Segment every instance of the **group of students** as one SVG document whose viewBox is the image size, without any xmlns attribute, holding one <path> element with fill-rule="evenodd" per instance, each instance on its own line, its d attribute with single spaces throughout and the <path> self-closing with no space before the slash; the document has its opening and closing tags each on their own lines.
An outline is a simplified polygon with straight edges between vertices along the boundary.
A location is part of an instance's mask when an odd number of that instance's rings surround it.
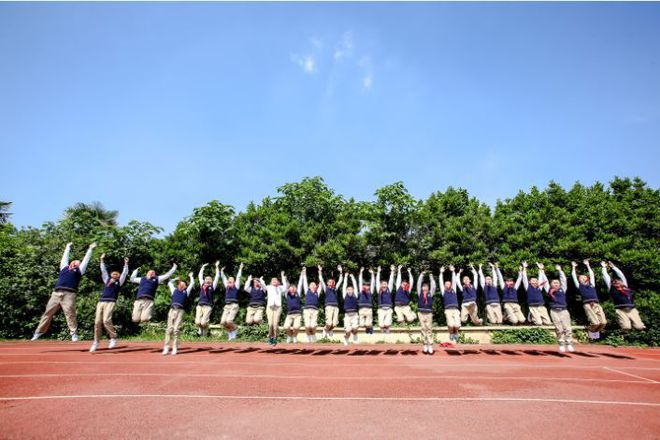
<svg viewBox="0 0 660 440">
<path fill-rule="evenodd" d="M 284 322 L 287 343 L 297 343 L 299 330 L 303 322 L 308 343 L 316 342 L 320 297 L 324 295 L 325 317 L 323 337 L 331 337 L 339 323 L 340 287 L 344 316 L 344 345 L 358 342 L 358 328 L 363 327 L 368 335 L 373 333 L 373 295 L 376 295 L 378 326 L 383 334 L 389 333 L 395 313 L 398 323 L 410 323 L 419 318 L 424 353 L 433 354 L 433 306 L 437 288 L 433 273 L 422 271 L 417 280 L 418 303 L 416 316 L 411 307 L 411 295 L 414 278 L 411 270 L 407 268 L 407 280 L 402 278 L 402 266 L 391 265 L 388 281 L 381 280 L 381 268 L 369 269 L 370 280 L 364 278 L 364 268 L 359 269 L 358 282 L 353 274 L 345 273 L 338 265 L 339 279 L 324 281 L 322 267 L 318 265 L 318 282 L 308 282 L 307 269 L 303 267 L 297 284 L 290 284 L 284 272 L 267 285 L 262 277 L 248 276 L 244 289 L 248 296 L 245 325 L 261 324 L 265 312 L 268 325 L 269 344 L 277 344 L 280 316 L 284 300 L 287 313 Z M 543 264 L 537 263 L 538 277 L 528 277 L 528 262 L 522 262 L 516 279 L 504 277 L 497 263 L 489 263 L 491 275 L 484 275 L 483 265 L 469 265 L 472 275 L 461 276 L 462 270 L 449 265 L 451 280 L 444 280 L 445 267 L 440 267 L 439 280 L 442 302 L 450 340 L 458 341 L 460 327 L 469 320 L 476 325 L 483 324 L 478 308 L 478 288 L 482 289 L 488 323 L 499 326 L 505 319 L 512 324 L 554 325 L 561 352 L 574 352 L 571 321 L 567 305 L 567 278 L 560 265 L 555 266 L 559 278 L 548 280 Z M 170 279 L 177 269 L 176 263 L 167 273 L 158 276 L 154 270 L 149 270 L 144 277 L 139 277 L 137 268 L 130 276 L 130 282 L 138 284 L 137 297 L 133 306 L 132 321 L 142 323 L 151 321 L 157 287 L 167 280 L 171 296 L 163 354 L 177 355 L 180 328 L 184 315 L 186 301 L 193 291 L 195 282 L 192 271 L 187 282 L 177 277 Z M 61 261 L 58 279 L 32 340 L 36 340 L 47 331 L 56 312 L 62 307 L 73 341 L 78 341 L 75 296 L 96 244 L 90 245 L 82 261 L 69 259 L 72 243 L 67 243 Z M 239 310 L 239 291 L 243 266 L 242 262 L 235 277 L 227 277 L 216 261 L 215 277 L 205 276 L 206 263 L 199 270 L 199 299 L 195 313 L 195 322 L 202 337 L 207 333 L 220 277 L 224 286 L 225 298 L 220 324 L 226 329 L 229 341 L 237 337 L 236 317 Z M 117 333 L 112 323 L 112 315 L 120 290 L 128 275 L 128 258 L 124 258 L 123 270 L 108 273 L 103 253 L 100 258 L 101 275 L 104 285 L 96 308 L 94 338 L 90 352 L 97 351 L 104 327 L 110 338 L 108 348 L 116 347 Z M 611 262 L 601 262 L 603 278 L 614 304 L 619 325 L 624 330 L 645 328 L 633 301 L 634 292 L 629 288 L 625 275 Z M 577 274 L 577 263 L 572 262 L 572 279 L 579 292 L 589 324 L 588 333 L 590 338 L 597 339 L 607 322 L 597 293 L 594 274 L 588 260 L 583 260 L 589 275 Z M 518 291 L 522 281 L 526 294 L 528 316 L 526 320 L 518 300 Z M 609 274 L 610 267 L 616 276 L 613 281 Z"/>
</svg>

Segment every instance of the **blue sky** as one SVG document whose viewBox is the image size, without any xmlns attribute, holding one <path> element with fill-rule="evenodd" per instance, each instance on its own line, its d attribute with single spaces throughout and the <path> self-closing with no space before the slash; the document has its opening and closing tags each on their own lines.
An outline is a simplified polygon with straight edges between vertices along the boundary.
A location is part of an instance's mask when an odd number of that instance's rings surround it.
<svg viewBox="0 0 660 440">
<path fill-rule="evenodd" d="M 36 225 L 59 218 L 64 208 L 78 201 L 99 201 L 119 211 L 122 224 L 131 219 L 149 221 L 169 231 L 195 207 L 215 198 L 242 210 L 249 201 L 275 194 L 276 186 L 319 174 L 339 193 L 368 201 L 380 186 L 399 180 L 419 199 L 451 185 L 463 187 L 490 204 L 536 185 L 543 187 L 552 179 L 566 185 L 610 180 L 614 176 L 640 176 L 656 189 L 660 184 L 660 4 L 446 4 L 143 4 L 4 4 L 0 4 L 0 146 L 5 163 L 0 178 L 0 199 L 12 201 L 15 225 Z"/>
</svg>

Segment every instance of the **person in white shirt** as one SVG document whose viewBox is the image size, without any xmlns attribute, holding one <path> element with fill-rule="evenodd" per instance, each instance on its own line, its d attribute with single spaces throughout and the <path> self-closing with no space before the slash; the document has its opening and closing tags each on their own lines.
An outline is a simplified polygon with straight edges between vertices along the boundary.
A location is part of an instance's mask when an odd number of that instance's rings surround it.
<svg viewBox="0 0 660 440">
<path fill-rule="evenodd" d="M 282 307 L 282 298 L 287 293 L 288 285 L 284 272 L 281 272 L 282 284 L 280 282 L 276 277 L 273 277 L 270 284 L 266 286 L 267 303 L 266 304 L 266 314 L 268 323 L 269 343 L 274 346 L 277 342 L 279 323 Z"/>
</svg>

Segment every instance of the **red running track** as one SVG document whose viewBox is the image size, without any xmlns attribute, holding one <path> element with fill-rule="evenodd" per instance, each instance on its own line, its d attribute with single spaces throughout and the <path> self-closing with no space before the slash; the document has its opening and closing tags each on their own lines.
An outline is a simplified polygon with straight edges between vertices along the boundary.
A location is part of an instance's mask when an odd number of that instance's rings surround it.
<svg viewBox="0 0 660 440">
<path fill-rule="evenodd" d="M 87 353 L 88 343 L 45 342 L 0 342 L 0 438 L 278 438 L 368 438 L 557 439 L 613 438 L 660 439 L 660 350 L 579 345 L 577 353 L 561 355 L 549 346 L 461 346 L 426 356 L 413 345 L 371 345 L 355 346 L 319 345 L 279 346 L 274 349 L 263 344 L 183 343 L 179 356 L 161 356 L 159 343 L 121 343 L 113 350 L 101 349 L 93 354 Z"/>
</svg>

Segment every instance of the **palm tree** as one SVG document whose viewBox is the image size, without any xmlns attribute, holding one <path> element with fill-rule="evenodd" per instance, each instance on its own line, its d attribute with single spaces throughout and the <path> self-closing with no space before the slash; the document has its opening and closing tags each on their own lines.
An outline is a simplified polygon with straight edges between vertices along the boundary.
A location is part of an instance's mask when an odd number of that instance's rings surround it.
<svg viewBox="0 0 660 440">
<path fill-rule="evenodd" d="M 90 216 L 97 221 L 97 223 L 103 226 L 117 226 L 118 211 L 105 209 L 103 205 L 100 202 L 96 201 L 91 203 L 87 203 L 79 202 L 66 209 L 64 214 L 65 218 L 69 218 L 78 217 L 79 215 L 84 213 Z"/>
<path fill-rule="evenodd" d="M 9 211 L 10 207 L 12 204 L 12 202 L 0 201 L 0 224 L 5 224 L 9 222 L 9 217 L 12 215 Z"/>
</svg>

